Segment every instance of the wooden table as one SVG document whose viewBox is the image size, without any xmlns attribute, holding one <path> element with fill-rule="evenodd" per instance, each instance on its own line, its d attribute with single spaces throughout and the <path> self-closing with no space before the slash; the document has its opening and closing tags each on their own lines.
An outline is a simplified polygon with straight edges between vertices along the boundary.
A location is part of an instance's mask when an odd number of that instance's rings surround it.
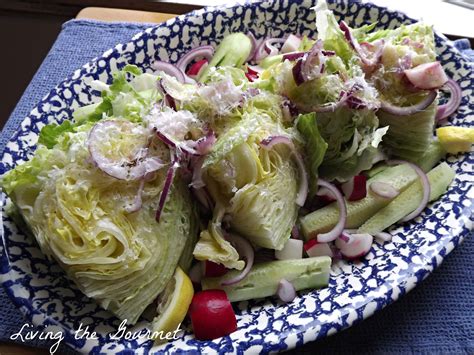
<svg viewBox="0 0 474 355">
<path fill-rule="evenodd" d="M 121 21 L 132 22 L 155 23 L 160 23 L 177 16 L 177 14 L 167 13 L 161 13 L 144 11 L 94 7 L 88 7 L 81 10 L 76 17 L 78 19 L 92 19 L 104 21 Z M 11 355 L 15 354 L 28 355 L 45 355 L 50 353 L 46 350 L 38 349 L 20 345 L 4 343 L 0 343 L 0 355 Z M 471 33 L 470 26 L 469 29 L 459 27 L 453 27 L 453 30 L 445 32 L 455 38 L 461 36 L 465 36 L 474 37 L 474 29 Z M 374 2 L 380 5 L 384 5 L 384 0 L 375 0 Z"/>
</svg>

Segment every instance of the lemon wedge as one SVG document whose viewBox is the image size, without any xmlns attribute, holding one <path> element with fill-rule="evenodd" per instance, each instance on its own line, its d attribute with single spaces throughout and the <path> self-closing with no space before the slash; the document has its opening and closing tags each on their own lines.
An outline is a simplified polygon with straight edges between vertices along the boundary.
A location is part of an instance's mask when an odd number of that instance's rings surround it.
<svg viewBox="0 0 474 355">
<path fill-rule="evenodd" d="M 162 343 L 173 339 L 173 334 L 175 334 L 186 315 L 194 294 L 192 282 L 183 270 L 179 267 L 177 267 L 173 277 L 168 283 L 165 289 L 159 297 L 157 309 L 158 315 L 153 319 L 152 326 L 152 331 L 160 336 L 155 338 L 155 343 Z"/>
<path fill-rule="evenodd" d="M 474 142 L 474 128 L 447 126 L 449 127 L 441 127 L 436 130 L 439 141 L 444 149 L 449 153 L 455 154 L 462 152 L 468 152 L 471 150 L 471 146 Z"/>
</svg>

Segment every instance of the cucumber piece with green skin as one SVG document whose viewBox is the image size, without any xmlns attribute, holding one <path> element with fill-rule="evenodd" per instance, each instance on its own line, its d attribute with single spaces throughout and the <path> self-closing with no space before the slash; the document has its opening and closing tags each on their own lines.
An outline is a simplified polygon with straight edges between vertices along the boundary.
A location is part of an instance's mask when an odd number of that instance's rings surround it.
<svg viewBox="0 0 474 355">
<path fill-rule="evenodd" d="M 226 66 L 236 67 L 240 67 L 244 64 L 252 49 L 252 43 L 249 37 L 243 33 L 232 33 L 234 34 L 227 35 L 221 42 L 217 48 L 215 53 L 211 61 L 204 71 L 200 74 L 198 80 L 203 83 L 208 77 L 210 68 Z"/>
<path fill-rule="evenodd" d="M 392 200 L 390 199 L 382 198 L 372 193 L 370 189 L 370 183 L 377 181 L 381 181 L 391 185 L 398 190 L 403 191 L 415 181 L 418 177 L 415 171 L 407 165 L 403 165 L 392 167 L 381 165 L 370 170 L 368 174 L 369 179 L 367 182 L 367 197 L 358 201 L 346 201 L 347 209 L 347 213 L 346 228 L 358 228 L 371 217 Z M 307 240 L 315 238 L 318 234 L 326 232 L 332 229 L 338 221 L 339 217 L 339 210 L 335 202 L 323 208 L 315 211 L 307 215 L 300 219 L 303 234 Z M 438 141 L 433 140 L 423 156 L 414 162 L 426 172 L 438 163 L 441 159 L 445 157 L 446 153 Z"/>
<path fill-rule="evenodd" d="M 442 159 L 446 157 L 446 152 L 438 140 L 433 140 L 424 154 L 420 157 L 414 160 L 413 162 L 420 167 L 423 171 L 427 172 L 431 169 Z M 372 178 L 377 174 L 389 167 L 386 163 L 381 163 L 364 173 L 368 178 Z"/>
<path fill-rule="evenodd" d="M 357 233 L 368 233 L 373 235 L 382 231 L 394 224 L 417 208 L 423 196 L 423 187 L 419 180 L 412 184 L 403 192 L 394 199 L 385 207 L 379 211 L 366 221 L 357 231 Z M 430 184 L 431 189 L 430 194 L 430 201 L 436 200 L 445 192 L 455 177 L 455 173 L 447 164 L 443 162 L 433 169 L 427 174 Z"/>
<path fill-rule="evenodd" d="M 361 200 L 355 201 L 346 201 L 347 211 L 346 228 L 354 229 L 360 226 L 373 215 L 388 204 L 392 200 L 375 195 L 369 188 L 372 182 L 379 181 L 387 183 L 400 191 L 404 190 L 419 177 L 416 173 L 408 164 L 403 164 L 398 166 L 390 167 L 380 172 L 367 181 L 367 196 Z M 318 234 L 327 232 L 332 229 L 337 223 L 339 219 L 339 209 L 336 203 L 334 202 L 305 216 L 300 219 L 301 229 L 306 240 L 315 238 Z"/>
<path fill-rule="evenodd" d="M 331 258 L 326 256 L 289 260 L 280 260 L 261 263 L 253 265 L 252 269 L 244 279 L 233 285 L 225 286 L 221 286 L 222 282 L 230 279 L 238 275 L 241 271 L 233 270 L 220 277 L 210 277 L 202 279 L 202 286 L 203 290 L 212 289 L 220 289 L 225 291 L 230 301 L 233 302 L 266 297 L 275 295 L 277 290 L 278 285 L 281 279 L 285 279 L 292 283 L 296 290 L 311 289 L 327 287 L 328 283 L 331 264 Z"/>
</svg>

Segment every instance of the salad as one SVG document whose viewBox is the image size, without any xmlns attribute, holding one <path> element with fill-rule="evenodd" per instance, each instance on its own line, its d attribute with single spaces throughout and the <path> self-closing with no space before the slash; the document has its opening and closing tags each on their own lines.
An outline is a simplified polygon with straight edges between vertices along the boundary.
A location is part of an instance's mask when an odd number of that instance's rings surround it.
<svg viewBox="0 0 474 355">
<path fill-rule="evenodd" d="M 59 264 L 83 293 L 129 324 L 135 324 L 140 317 L 147 319 L 155 341 L 162 342 L 162 334 L 176 330 L 188 313 L 197 339 L 212 339 L 232 333 L 238 326 L 231 302 L 276 296 L 283 302 L 291 302 L 299 290 L 327 287 L 333 259 L 357 260 L 365 257 L 375 240 L 388 243 L 392 236 L 386 231 L 394 224 L 411 220 L 447 190 L 456 173 L 442 160 L 446 154 L 469 152 L 474 141 L 474 129 L 445 125 L 447 118 L 456 111 L 461 101 L 461 88 L 449 78 L 436 58 L 433 29 L 421 23 L 374 31 L 376 23 L 355 29 L 336 19 L 323 0 L 315 7 L 317 34 L 315 38 L 290 34 L 286 37 L 256 39 L 252 34 L 234 33 L 225 37 L 216 48 L 207 44 L 189 51 L 175 64 L 156 60 L 147 73 L 134 65 L 127 65 L 114 74 L 112 83 L 91 82 L 92 89 L 102 92 L 99 102 L 76 109 L 71 119 L 47 125 L 40 132 L 37 149 L 30 160 L 1 176 L 1 185 L 13 203 L 8 207 L 10 215 L 32 232 L 44 254 Z M 440 99 L 440 91 L 449 91 L 449 99 Z"/>
</svg>

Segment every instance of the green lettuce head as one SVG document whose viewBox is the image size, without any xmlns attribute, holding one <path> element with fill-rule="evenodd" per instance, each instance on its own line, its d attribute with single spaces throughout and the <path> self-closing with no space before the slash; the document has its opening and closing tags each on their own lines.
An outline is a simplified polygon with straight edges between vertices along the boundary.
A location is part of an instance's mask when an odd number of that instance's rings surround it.
<svg viewBox="0 0 474 355">
<path fill-rule="evenodd" d="M 245 237 L 255 245 L 275 249 L 281 249 L 288 238 L 297 216 L 297 206 L 295 202 L 298 188 L 299 174 L 290 149 L 284 145 L 277 145 L 270 150 L 262 149 L 259 143 L 270 136 L 277 136 L 282 135 L 293 139 L 295 133 L 282 127 L 269 116 L 260 112 L 244 113 L 240 122 L 224 134 L 220 136 L 213 149 L 204 162 L 203 167 L 206 186 L 213 198 L 229 217 L 231 230 L 236 232 Z M 205 233 L 207 243 L 213 240 L 208 236 L 213 237 L 215 247 L 217 251 L 222 238 L 215 233 L 215 228 L 209 228 Z M 225 265 L 234 263 L 238 260 L 229 257 L 227 261 L 221 258 L 219 262 Z M 216 253 L 207 255 L 199 254 L 210 260 L 217 258 Z M 200 246 L 204 242 L 201 238 L 196 247 L 195 255 Z"/>
<path fill-rule="evenodd" d="M 121 180 L 108 175 L 94 165 L 88 147 L 88 137 L 92 124 L 85 124 L 75 128 L 75 132 L 64 132 L 56 137 L 57 143 L 50 149 L 43 145 L 39 146 L 33 158 L 2 176 L 1 185 L 19 210 L 45 255 L 57 261 L 85 295 L 94 299 L 104 308 L 133 324 L 144 310 L 163 289 L 173 274 L 182 254 L 186 249 L 189 259 L 197 232 L 197 221 L 191 197 L 187 188 L 180 178 L 176 177 L 161 216 L 160 222 L 156 222 L 155 216 L 167 169 L 158 170 L 154 178 L 147 180 L 143 185 L 141 208 L 135 212 L 129 212 L 128 205 L 133 204 L 140 189 L 141 182 L 136 180 Z M 130 141 L 128 145 L 133 146 L 135 142 Z M 125 140 L 133 138 L 124 135 Z"/>
</svg>

